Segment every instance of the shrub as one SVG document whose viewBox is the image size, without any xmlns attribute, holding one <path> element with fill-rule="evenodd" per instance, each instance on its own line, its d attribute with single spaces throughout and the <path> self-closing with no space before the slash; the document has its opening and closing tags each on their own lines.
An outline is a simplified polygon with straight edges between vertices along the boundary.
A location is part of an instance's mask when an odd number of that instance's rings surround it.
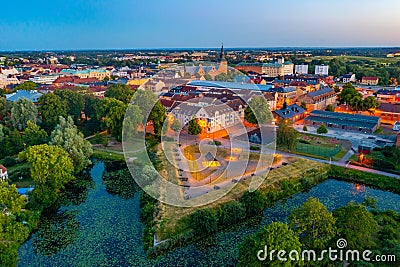
<svg viewBox="0 0 400 267">
<path fill-rule="evenodd" d="M 308 129 L 306 125 L 303 126 L 303 131 L 308 131 Z"/>
<path fill-rule="evenodd" d="M 244 219 L 246 212 L 245 207 L 240 203 L 236 201 L 235 201 L 228 203 L 222 207 L 219 211 L 219 220 L 218 218 L 219 223 L 225 226 L 230 226 Z"/>
<path fill-rule="evenodd" d="M 17 164 L 18 162 L 18 160 L 13 157 L 9 156 L 6 156 L 2 161 L 4 166 L 7 167 L 11 167 Z"/>
<path fill-rule="evenodd" d="M 190 218 L 190 225 L 192 229 L 196 231 L 196 235 L 205 236 L 216 232 L 218 225 L 218 220 L 216 212 L 212 209 L 207 208 L 205 209 L 201 209 L 192 214 Z"/>
<path fill-rule="evenodd" d="M 308 144 L 310 144 L 310 142 L 306 140 L 302 139 L 301 140 L 300 138 L 299 143 Z"/>
<path fill-rule="evenodd" d="M 258 191 L 250 192 L 246 191 L 240 199 L 240 201 L 244 206 L 246 210 L 246 215 L 249 217 L 256 215 L 258 215 L 262 213 L 265 207 L 265 197 L 262 193 Z"/>
<path fill-rule="evenodd" d="M 321 124 L 317 130 L 317 133 L 320 134 L 324 134 L 328 133 L 328 131 L 325 125 L 323 124 Z"/>
<path fill-rule="evenodd" d="M 256 146 L 250 146 L 250 150 L 256 150 L 254 151 L 259 150 L 260 150 L 260 147 Z"/>
</svg>

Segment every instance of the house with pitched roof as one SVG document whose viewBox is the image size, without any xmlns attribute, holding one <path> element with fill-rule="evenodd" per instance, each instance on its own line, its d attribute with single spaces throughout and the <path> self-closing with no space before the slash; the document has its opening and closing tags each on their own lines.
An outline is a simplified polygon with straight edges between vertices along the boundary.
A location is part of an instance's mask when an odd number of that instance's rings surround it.
<svg viewBox="0 0 400 267">
<path fill-rule="evenodd" d="M 306 106 L 308 111 L 317 110 L 324 110 L 329 105 L 334 105 L 336 102 L 336 94 L 333 89 L 329 87 L 325 87 L 325 88 L 311 92 L 308 93 L 300 96 L 297 100 L 297 104 L 301 104 L 302 102 L 306 103 Z"/>
<path fill-rule="evenodd" d="M 0 164 L 0 181 L 6 181 L 8 179 L 8 175 L 7 170 L 4 166 Z"/>
</svg>

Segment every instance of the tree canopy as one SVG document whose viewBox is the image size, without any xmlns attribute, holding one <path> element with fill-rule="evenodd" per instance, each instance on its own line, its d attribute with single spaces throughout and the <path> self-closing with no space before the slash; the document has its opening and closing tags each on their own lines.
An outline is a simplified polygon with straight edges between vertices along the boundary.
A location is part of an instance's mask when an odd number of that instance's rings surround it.
<svg viewBox="0 0 400 267">
<path fill-rule="evenodd" d="M 62 101 L 60 97 L 53 93 L 46 93 L 39 98 L 39 111 L 41 115 L 42 119 L 42 126 L 46 131 L 46 132 L 50 133 L 58 123 L 60 116 L 65 117 L 67 116 L 67 106 L 66 102 Z"/>
<path fill-rule="evenodd" d="M 59 123 L 56 127 L 51 134 L 50 140 L 49 144 L 62 147 L 69 155 L 73 161 L 75 173 L 78 173 L 91 164 L 90 157 L 93 153 L 91 145 L 89 141 L 85 140 L 83 134 L 78 130 L 73 121 L 69 115 L 68 119 L 61 117 L 59 119 Z"/>
<path fill-rule="evenodd" d="M 319 200 L 314 198 L 310 198 L 300 207 L 294 210 L 293 211 L 290 216 L 290 226 L 299 236 L 303 245 L 310 249 L 321 250 L 326 248 L 331 240 L 335 237 L 336 231 L 335 222 L 335 218 Z"/>
<path fill-rule="evenodd" d="M 73 119 L 75 123 L 77 123 L 81 117 L 81 112 L 83 111 L 85 103 L 84 97 L 78 92 L 67 89 L 65 90 L 55 91 L 55 94 L 59 96 L 61 100 L 67 104 L 67 114 L 71 116 L 72 116 Z"/>
<path fill-rule="evenodd" d="M 250 123 L 255 124 L 259 124 L 257 123 L 263 124 L 268 123 L 272 121 L 272 114 L 270 110 L 269 105 L 266 99 L 262 96 L 255 96 L 249 101 L 248 106 L 245 110 L 245 119 Z"/>
<path fill-rule="evenodd" d="M 195 116 L 189 121 L 188 128 L 188 133 L 191 135 L 197 135 L 201 133 L 202 131 L 202 129 L 200 125 L 199 126 L 198 118 L 196 118 Z"/>
<path fill-rule="evenodd" d="M 35 105 L 29 100 L 25 98 L 21 98 L 12 104 L 11 113 L 11 121 L 14 127 L 20 131 L 23 131 L 27 126 L 27 122 L 30 121 L 33 123 L 37 122 L 38 111 Z"/>
<path fill-rule="evenodd" d="M 249 237 L 242 242 L 239 247 L 239 262 L 238 266 L 298 266 L 299 261 L 297 259 L 301 260 L 301 244 L 298 237 L 294 231 L 289 228 L 287 224 L 277 222 L 273 222 L 260 230 L 255 234 Z M 286 261 L 283 261 L 278 258 L 278 251 L 282 250 L 286 252 L 281 258 L 286 258 Z M 270 256 L 272 251 L 276 252 L 272 256 L 272 261 Z M 297 251 L 297 253 L 292 253 L 292 251 Z M 268 251 L 264 251 L 266 247 Z"/>
<path fill-rule="evenodd" d="M 126 104 L 130 103 L 131 99 L 135 92 L 127 85 L 119 84 L 114 84 L 108 88 L 105 94 L 105 98 L 106 97 L 114 98 L 125 103 Z"/>
<path fill-rule="evenodd" d="M 277 146 L 279 146 L 290 151 L 295 149 L 297 143 L 298 133 L 293 127 L 289 126 L 289 124 L 281 120 L 278 124 L 277 135 Z"/>
</svg>

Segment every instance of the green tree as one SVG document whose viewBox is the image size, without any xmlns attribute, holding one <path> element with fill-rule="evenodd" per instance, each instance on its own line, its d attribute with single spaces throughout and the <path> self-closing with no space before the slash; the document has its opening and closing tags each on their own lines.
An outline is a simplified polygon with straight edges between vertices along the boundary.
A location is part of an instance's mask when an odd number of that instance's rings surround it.
<svg viewBox="0 0 400 267">
<path fill-rule="evenodd" d="M 352 202 L 345 206 L 344 206 L 334 211 L 333 213 L 337 220 L 336 224 L 338 231 L 338 236 L 347 240 L 348 245 L 347 249 L 356 249 L 360 250 L 369 249 L 374 245 L 373 239 L 378 230 L 378 225 L 373 216 L 364 206 Z"/>
<path fill-rule="evenodd" d="M 379 108 L 380 104 L 380 102 L 373 96 L 369 96 L 363 100 L 363 103 L 364 111 L 368 111 L 371 115 L 372 114 L 375 112 L 375 109 Z"/>
<path fill-rule="evenodd" d="M 253 191 L 253 192 L 246 191 L 240 199 L 240 204 L 241 202 L 244 206 L 246 211 L 246 215 L 250 217 L 252 216 L 261 214 L 265 208 L 266 200 L 264 196 L 261 192 L 257 191 Z"/>
<path fill-rule="evenodd" d="M 30 146 L 42 144 L 46 142 L 48 136 L 46 132 L 47 131 L 45 131 L 35 124 L 29 121 L 27 123 L 27 127 L 24 132 L 23 138 L 24 142 L 27 146 Z"/>
<path fill-rule="evenodd" d="M 325 125 L 323 124 L 322 124 L 318 127 L 317 132 L 319 134 L 324 134 L 328 133 L 328 131 Z"/>
<path fill-rule="evenodd" d="M 22 131 L 27 127 L 27 122 L 30 121 L 34 123 L 36 123 L 38 114 L 38 111 L 35 105 L 29 100 L 25 98 L 21 98 L 12 104 L 11 113 L 11 120 L 12 124 L 17 130 Z"/>
<path fill-rule="evenodd" d="M 55 91 L 55 94 L 59 96 L 63 102 L 67 103 L 67 114 L 71 116 L 76 124 L 77 123 L 81 117 L 81 113 L 84 109 L 85 105 L 85 100 L 83 96 L 79 93 L 68 89 L 66 90 L 61 90 Z"/>
<path fill-rule="evenodd" d="M 308 129 L 306 125 L 303 126 L 303 131 L 308 131 Z"/>
<path fill-rule="evenodd" d="M 156 95 L 153 92 L 149 91 L 141 90 L 137 90 L 134 94 L 132 98 L 132 104 L 135 104 L 139 106 L 142 112 L 143 120 L 143 124 L 147 124 L 146 123 L 149 118 L 151 112 L 158 99 Z"/>
<path fill-rule="evenodd" d="M 225 204 L 219 211 L 218 222 L 223 225 L 227 226 L 231 226 L 241 221 L 245 218 L 246 214 L 246 212 L 245 208 L 242 203 L 236 201 L 232 201 L 232 202 Z"/>
<path fill-rule="evenodd" d="M 208 74 L 206 74 L 203 76 L 205 80 L 209 81 L 213 80 L 212 76 Z"/>
<path fill-rule="evenodd" d="M 343 90 L 337 95 L 339 103 L 341 104 L 345 104 L 350 105 L 350 101 L 355 97 L 360 96 L 358 97 L 362 97 L 361 93 L 358 92 L 355 88 L 353 84 L 349 83 L 343 85 Z"/>
<path fill-rule="evenodd" d="M 249 101 L 248 106 L 245 110 L 245 119 L 250 123 L 255 124 L 259 124 L 257 123 L 263 124 L 270 123 L 272 120 L 272 114 L 270 111 L 269 105 L 266 99 L 262 96 L 255 96 Z"/>
<path fill-rule="evenodd" d="M 163 106 L 158 100 L 152 109 L 152 110 L 150 114 L 149 119 L 153 121 L 154 130 L 154 134 L 157 135 L 161 135 L 162 130 L 164 122 L 166 119 L 166 110 L 164 106 Z"/>
<path fill-rule="evenodd" d="M 103 103 L 105 110 L 104 115 L 105 113 L 105 116 L 104 121 L 106 126 L 109 131 L 117 140 L 121 140 L 122 138 L 122 133 L 123 123 L 127 108 L 127 104 L 121 101 L 117 100 L 113 98 L 106 98 L 104 103 Z"/>
<path fill-rule="evenodd" d="M 27 199 L 19 194 L 15 185 L 8 185 L 8 183 L 0 182 L 0 197 L 1 201 L 0 206 L 0 266 L 17 266 L 18 248 L 26 239 L 29 235 L 29 228 L 23 224 L 22 219 L 26 217 L 24 209 L 27 203 Z"/>
<path fill-rule="evenodd" d="M 301 262 L 301 244 L 295 232 L 289 228 L 287 224 L 277 222 L 273 222 L 260 230 L 255 234 L 249 237 L 242 242 L 239 247 L 239 261 L 238 266 L 252 266 L 256 267 L 261 266 L 271 266 L 275 267 L 282 266 L 286 267 L 293 266 L 298 266 Z M 281 257 L 286 259 L 286 261 L 281 261 L 277 256 L 280 250 L 286 251 L 286 254 Z M 273 255 L 271 260 L 270 254 L 273 250 L 275 253 Z M 295 253 L 288 255 L 292 251 L 297 251 L 297 257 Z M 261 261 L 258 257 L 265 260 Z M 297 258 L 296 260 L 291 260 Z"/>
<path fill-rule="evenodd" d="M 134 91 L 127 85 L 118 84 L 114 84 L 108 88 L 105 94 L 105 98 L 106 97 L 114 98 L 123 102 L 126 104 L 130 103 L 131 100 L 133 95 L 134 95 Z"/>
<path fill-rule="evenodd" d="M 42 119 L 42 127 L 47 131 L 45 132 L 50 133 L 58 123 L 60 116 L 65 117 L 67 116 L 67 106 L 66 102 L 62 101 L 60 97 L 53 93 L 46 93 L 39 98 L 39 111 L 41 115 Z"/>
<path fill-rule="evenodd" d="M 301 102 L 300 105 L 304 110 L 307 110 L 307 103 L 305 102 Z"/>
<path fill-rule="evenodd" d="M 191 135 L 197 135 L 201 133 L 202 131 L 202 129 L 200 125 L 199 124 L 198 120 L 195 115 L 189 122 L 188 127 L 188 133 Z"/>
<path fill-rule="evenodd" d="M 332 105 L 327 105 L 327 108 L 326 106 L 325 111 L 327 111 L 334 112 L 335 110 L 334 106 Z"/>
<path fill-rule="evenodd" d="M 294 150 L 297 144 L 298 133 L 293 127 L 289 126 L 289 124 L 281 120 L 278 124 L 277 135 L 277 146 L 281 147 L 290 151 Z"/>
<path fill-rule="evenodd" d="M 89 141 L 85 140 L 83 135 L 77 128 L 74 124 L 73 120 L 69 115 L 68 119 L 61 117 L 59 119 L 59 123 L 56 127 L 51 134 L 49 145 L 60 146 L 67 152 L 74 163 L 75 173 L 78 173 L 91 164 L 90 157 L 93 153 L 91 145 Z"/>
<path fill-rule="evenodd" d="M 207 209 L 203 209 L 197 210 L 191 215 L 190 220 L 190 227 L 194 230 L 196 235 L 203 236 L 207 236 L 207 235 L 215 233 L 217 229 L 218 224 L 218 220 L 216 212 L 212 209 L 206 208 Z"/>
<path fill-rule="evenodd" d="M 125 129 L 132 131 L 133 131 L 134 134 L 137 134 L 139 125 L 141 124 L 143 120 L 143 116 L 139 106 L 137 105 L 135 105 L 129 104 L 127 110 L 124 123 L 125 125 L 124 124 Z"/>
<path fill-rule="evenodd" d="M 292 211 L 289 219 L 291 228 L 299 235 L 302 244 L 306 246 L 306 248 L 320 250 L 325 249 L 336 234 L 335 222 L 335 218 L 319 200 L 315 198 L 310 198 L 300 207 Z"/>
<path fill-rule="evenodd" d="M 7 111 L 6 98 L 4 97 L 0 97 L 0 120 L 1 120 L 7 115 Z"/>
<path fill-rule="evenodd" d="M 34 90 L 36 89 L 38 85 L 35 83 L 31 81 L 27 81 L 19 85 L 14 88 L 16 90 Z"/>
<path fill-rule="evenodd" d="M 182 129 L 182 125 L 179 120 L 178 120 L 174 118 L 173 122 L 170 127 L 171 127 L 171 128 L 174 132 L 178 132 Z"/>
<path fill-rule="evenodd" d="M 73 175 L 74 170 L 73 161 L 65 150 L 58 146 L 50 146 L 45 144 L 29 147 L 26 151 L 19 153 L 19 159 L 22 161 L 26 159 L 30 165 L 30 171 L 32 179 L 36 182 L 36 186 L 32 193 L 31 200 L 37 207 L 42 209 L 50 207 L 57 199 L 59 190 L 64 188 L 65 184 L 75 179 Z"/>
</svg>

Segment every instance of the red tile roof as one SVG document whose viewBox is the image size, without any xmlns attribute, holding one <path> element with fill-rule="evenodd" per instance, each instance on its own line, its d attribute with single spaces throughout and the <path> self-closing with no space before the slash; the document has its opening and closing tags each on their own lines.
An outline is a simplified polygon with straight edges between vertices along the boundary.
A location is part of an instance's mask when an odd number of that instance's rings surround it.
<svg viewBox="0 0 400 267">
<path fill-rule="evenodd" d="M 0 169 L 2 172 L 3 173 L 7 172 L 7 170 L 4 166 L 0 164 Z"/>
</svg>

